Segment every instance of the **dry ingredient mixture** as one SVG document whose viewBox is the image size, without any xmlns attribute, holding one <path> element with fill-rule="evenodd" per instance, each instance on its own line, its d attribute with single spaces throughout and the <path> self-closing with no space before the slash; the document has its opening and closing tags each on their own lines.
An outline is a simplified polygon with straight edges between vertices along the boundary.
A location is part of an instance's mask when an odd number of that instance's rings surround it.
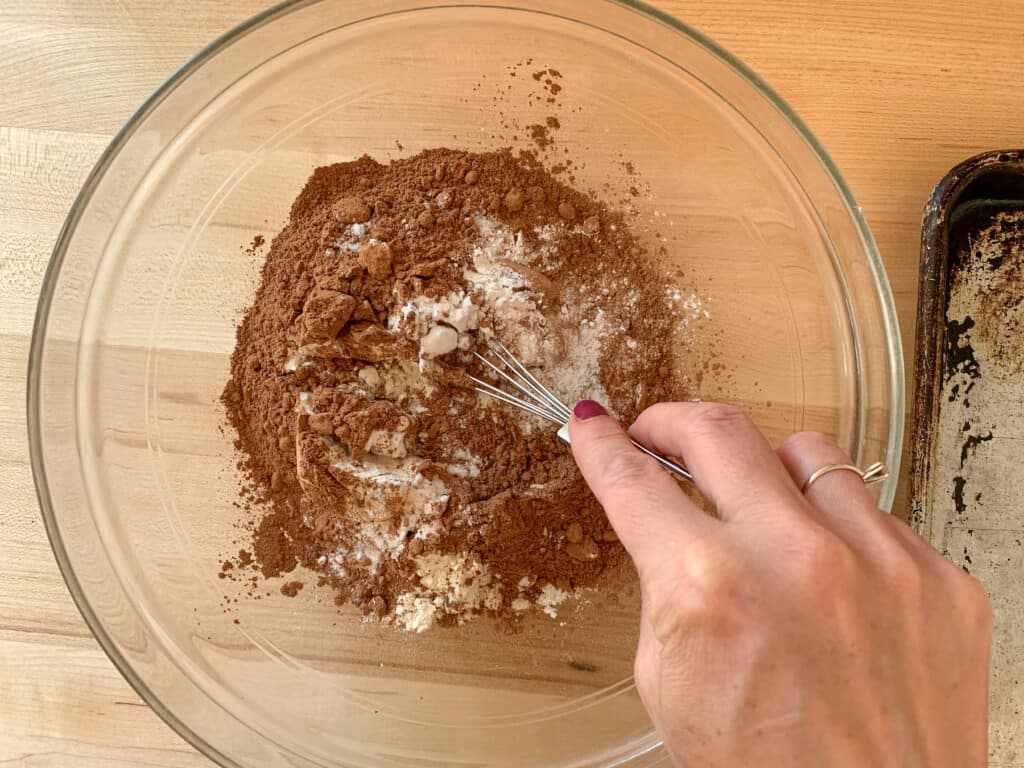
<svg viewBox="0 0 1024 768">
<path fill-rule="evenodd" d="M 368 157 L 315 170 L 293 206 L 288 224 L 271 244 L 255 299 L 240 325 L 223 400 L 235 431 L 250 502 L 257 515 L 251 548 L 224 563 L 221 575 L 229 578 L 253 564 L 268 578 L 283 576 L 303 565 L 366 616 L 415 633 L 487 613 L 513 626 L 524 613 L 538 608 L 553 617 L 570 595 L 602 584 L 626 562 L 625 552 L 550 424 L 470 390 L 465 373 L 487 376 L 471 353 L 497 337 L 566 403 L 590 396 L 627 421 L 660 398 L 685 396 L 669 353 L 683 299 L 667 274 L 644 252 L 619 215 L 559 182 L 529 153 L 474 153 L 437 149 L 383 165 Z M 294 597 L 303 582 L 291 580 L 281 590 Z"/>
</svg>

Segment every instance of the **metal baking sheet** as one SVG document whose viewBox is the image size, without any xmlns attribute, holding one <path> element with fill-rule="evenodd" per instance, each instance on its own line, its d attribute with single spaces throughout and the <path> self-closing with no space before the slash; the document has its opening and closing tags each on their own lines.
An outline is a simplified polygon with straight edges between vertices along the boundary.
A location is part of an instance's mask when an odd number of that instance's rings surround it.
<svg viewBox="0 0 1024 768">
<path fill-rule="evenodd" d="M 953 169 L 935 188 L 924 214 L 915 370 L 916 386 L 911 467 L 911 519 L 916 529 L 952 560 L 978 578 L 990 593 L 996 613 L 991 690 L 990 766 L 1024 766 L 1024 512 L 1024 151 L 1004 151 L 975 156 Z"/>
</svg>

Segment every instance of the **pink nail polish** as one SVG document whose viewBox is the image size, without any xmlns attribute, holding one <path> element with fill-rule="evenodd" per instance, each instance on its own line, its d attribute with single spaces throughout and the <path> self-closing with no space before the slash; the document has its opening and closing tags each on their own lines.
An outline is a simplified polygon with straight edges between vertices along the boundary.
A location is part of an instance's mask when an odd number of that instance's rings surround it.
<svg viewBox="0 0 1024 768">
<path fill-rule="evenodd" d="M 573 413 L 575 418 L 582 421 L 593 417 L 607 414 L 606 410 L 598 403 L 592 400 L 587 399 L 577 402 L 573 409 Z"/>
</svg>

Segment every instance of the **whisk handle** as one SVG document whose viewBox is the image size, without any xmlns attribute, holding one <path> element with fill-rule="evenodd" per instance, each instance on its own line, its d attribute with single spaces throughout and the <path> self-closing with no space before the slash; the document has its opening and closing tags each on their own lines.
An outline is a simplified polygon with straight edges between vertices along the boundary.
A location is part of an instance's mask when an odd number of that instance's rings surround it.
<svg viewBox="0 0 1024 768">
<path fill-rule="evenodd" d="M 669 471 L 693 483 L 693 476 L 689 471 L 680 465 L 641 444 L 631 438 L 631 442 L 636 448 L 656 461 L 663 467 Z M 568 424 L 564 424 L 557 432 L 557 436 L 567 445 L 571 444 L 569 433 Z"/>
</svg>

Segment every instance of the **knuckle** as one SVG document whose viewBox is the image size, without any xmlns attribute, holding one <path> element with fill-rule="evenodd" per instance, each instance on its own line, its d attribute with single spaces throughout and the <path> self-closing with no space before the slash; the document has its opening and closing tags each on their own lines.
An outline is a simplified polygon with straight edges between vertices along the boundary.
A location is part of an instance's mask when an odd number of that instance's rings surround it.
<svg viewBox="0 0 1024 768">
<path fill-rule="evenodd" d="M 658 640 L 665 645 L 695 632 L 720 638 L 735 636 L 746 630 L 750 617 L 744 594 L 745 581 L 734 559 L 724 555 L 719 548 L 714 554 L 696 546 L 687 556 L 678 583 L 672 591 L 659 590 L 667 599 L 651 605 L 651 619 Z"/>
<path fill-rule="evenodd" d="M 692 423 L 696 429 L 703 431 L 730 431 L 738 428 L 745 429 L 752 426 L 752 422 L 747 414 L 736 406 L 719 403 L 701 403 L 694 411 L 692 418 Z"/>
<path fill-rule="evenodd" d="M 927 563 L 932 594 L 944 600 L 957 615 L 962 615 L 983 631 L 991 634 L 993 619 L 992 602 L 981 583 L 962 567 L 937 552 L 925 541 L 921 557 L 923 563 Z"/>
<path fill-rule="evenodd" d="M 612 453 L 609 458 L 603 470 L 605 482 L 613 487 L 631 488 L 643 482 L 650 477 L 651 467 L 650 459 L 633 449 L 623 448 Z"/>
<path fill-rule="evenodd" d="M 960 611 L 986 626 L 991 627 L 993 620 L 993 610 L 990 598 L 978 580 L 956 567 L 957 578 L 954 592 Z"/>
<path fill-rule="evenodd" d="M 953 611 L 971 623 L 982 632 L 991 635 L 994 619 L 994 612 L 990 597 L 979 581 L 950 560 L 942 556 L 941 565 L 940 582 Z"/>
<path fill-rule="evenodd" d="M 843 540 L 828 531 L 812 529 L 791 535 L 790 542 L 793 552 L 788 564 L 789 572 L 801 591 L 824 600 L 832 600 L 838 595 L 851 593 L 854 589 L 858 578 L 859 566 L 856 554 Z"/>
<path fill-rule="evenodd" d="M 833 439 L 824 433 L 815 431 L 803 431 L 789 435 L 780 445 L 778 450 L 783 453 L 795 456 L 823 449 L 834 449 L 837 445 Z"/>
<path fill-rule="evenodd" d="M 881 570 L 883 582 L 888 591 L 904 598 L 918 598 L 924 590 L 925 580 L 925 573 L 920 563 L 907 551 L 901 547 L 893 547 L 891 552 L 886 555 Z"/>
<path fill-rule="evenodd" d="M 704 594 L 718 594 L 731 592 L 740 580 L 740 576 L 723 546 L 712 552 L 711 548 L 695 546 L 687 554 L 684 566 L 686 579 Z"/>
<path fill-rule="evenodd" d="M 908 546 L 915 547 L 926 543 L 907 523 L 894 514 L 884 514 L 881 518 L 890 531 Z M 933 551 L 929 545 L 927 551 Z"/>
</svg>

